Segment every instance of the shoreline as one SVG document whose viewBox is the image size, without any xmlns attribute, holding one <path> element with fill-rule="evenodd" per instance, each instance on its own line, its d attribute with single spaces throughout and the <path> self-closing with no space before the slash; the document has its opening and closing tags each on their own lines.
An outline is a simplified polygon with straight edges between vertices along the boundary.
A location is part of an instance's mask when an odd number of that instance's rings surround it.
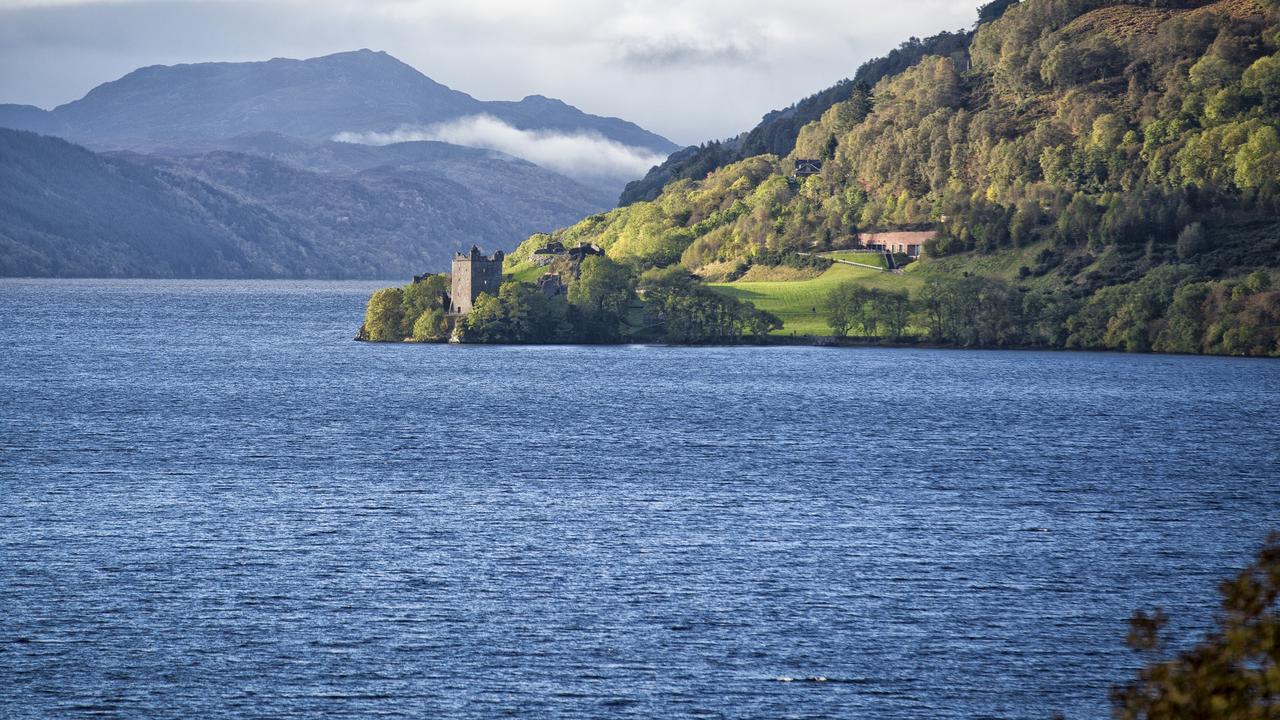
<svg viewBox="0 0 1280 720">
<path fill-rule="evenodd" d="M 1099 354 L 1125 356 L 1191 357 L 1267 361 L 1280 360 L 1280 356 L 1257 356 L 1196 353 L 1132 352 L 1102 348 L 1068 348 L 1044 346 L 963 346 L 922 342 L 882 342 L 856 338 L 839 339 L 822 336 L 790 336 L 763 342 L 688 344 L 637 341 L 610 343 L 455 343 L 446 341 L 424 342 L 407 340 L 398 342 L 377 342 L 353 338 L 355 342 L 371 345 L 400 346 L 449 346 L 463 348 L 503 347 L 510 348 L 557 347 L 561 348 L 582 347 L 640 347 L 701 349 L 720 348 L 724 349 L 745 348 L 816 348 L 836 350 L 867 349 L 906 350 L 910 349 L 964 352 L 971 351 L 1023 353 L 1041 352 L 1060 354 Z"/>
</svg>

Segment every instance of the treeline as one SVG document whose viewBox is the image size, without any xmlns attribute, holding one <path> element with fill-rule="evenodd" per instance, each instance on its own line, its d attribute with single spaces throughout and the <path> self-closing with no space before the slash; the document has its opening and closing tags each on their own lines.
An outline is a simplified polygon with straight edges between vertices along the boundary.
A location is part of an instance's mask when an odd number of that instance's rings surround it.
<svg viewBox="0 0 1280 720">
<path fill-rule="evenodd" d="M 664 342 L 675 344 L 731 344 L 760 340 L 783 325 L 778 318 L 741 301 L 712 292 L 687 272 L 676 268 L 640 272 L 634 265 L 619 264 L 605 257 L 594 256 L 583 259 L 575 274 L 569 273 L 567 292 L 548 294 L 535 284 L 505 281 L 496 296 L 481 294 L 468 314 L 457 319 L 447 315 L 448 276 L 429 276 L 402 288 L 376 290 L 371 297 L 357 339 L 376 342 L 446 342 L 505 344 Z"/>
<path fill-rule="evenodd" d="M 1000 280 L 971 275 L 930 277 L 914 302 L 901 293 L 867 289 L 850 282 L 839 286 L 827 298 L 829 324 L 837 337 L 853 335 L 882 339 L 901 339 L 910 332 L 919 340 L 964 347 L 1033 347 L 1280 357 L 1280 294 L 1269 271 L 1257 270 L 1242 281 L 1209 281 L 1196 279 L 1190 267 L 1167 265 L 1150 272 L 1135 282 L 1109 286 L 1090 296 L 1075 298 L 1068 294 L 1028 290 Z"/>
<path fill-rule="evenodd" d="M 639 287 L 645 298 L 645 318 L 650 327 L 659 328 L 666 341 L 679 344 L 714 344 L 737 343 L 746 337 L 759 342 L 772 332 L 781 329 L 783 324 L 776 316 L 757 309 L 751 304 L 713 292 L 682 268 L 675 266 L 664 269 L 652 269 L 641 275 Z"/>
</svg>

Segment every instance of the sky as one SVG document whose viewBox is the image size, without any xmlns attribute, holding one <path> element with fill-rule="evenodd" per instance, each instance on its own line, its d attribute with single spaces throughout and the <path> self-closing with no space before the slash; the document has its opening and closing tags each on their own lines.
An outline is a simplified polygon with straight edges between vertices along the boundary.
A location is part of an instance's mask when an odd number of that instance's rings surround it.
<svg viewBox="0 0 1280 720">
<path fill-rule="evenodd" d="M 885 53 L 907 38 L 971 26 L 978 0 L 91 0 L 0 0 L 0 102 L 52 107 L 79 98 L 95 86 L 146 65 L 310 57 L 363 48 L 386 51 L 438 81 L 483 100 L 514 100 L 534 93 L 559 98 L 590 113 L 622 117 L 684 145 L 728 137 L 754 126 L 761 116 L 850 76 L 863 61 Z"/>
</svg>

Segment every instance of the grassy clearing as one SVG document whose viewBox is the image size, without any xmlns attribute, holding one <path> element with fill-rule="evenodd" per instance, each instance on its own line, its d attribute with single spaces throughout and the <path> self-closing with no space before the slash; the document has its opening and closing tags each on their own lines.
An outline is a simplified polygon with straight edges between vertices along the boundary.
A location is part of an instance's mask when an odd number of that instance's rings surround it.
<svg viewBox="0 0 1280 720">
<path fill-rule="evenodd" d="M 835 260 L 841 260 L 851 262 L 855 262 L 882 268 L 886 267 L 885 259 L 882 253 L 877 252 L 855 251 L 836 251 L 827 253 L 822 256 Z"/>
<path fill-rule="evenodd" d="M 525 263 L 505 271 L 506 276 L 515 281 L 525 283 L 535 283 L 548 271 L 545 267 L 529 263 Z"/>
<path fill-rule="evenodd" d="M 718 283 L 709 285 L 713 290 L 735 298 L 753 303 L 757 308 L 773 313 L 783 320 L 784 328 L 776 334 L 829 336 L 833 333 L 827 325 L 824 305 L 827 297 L 833 288 L 845 281 L 855 281 L 867 287 L 891 290 L 907 290 L 912 293 L 923 284 L 923 279 L 907 275 L 896 275 L 865 268 L 836 264 L 816 279 L 790 282 L 783 281 Z"/>
</svg>

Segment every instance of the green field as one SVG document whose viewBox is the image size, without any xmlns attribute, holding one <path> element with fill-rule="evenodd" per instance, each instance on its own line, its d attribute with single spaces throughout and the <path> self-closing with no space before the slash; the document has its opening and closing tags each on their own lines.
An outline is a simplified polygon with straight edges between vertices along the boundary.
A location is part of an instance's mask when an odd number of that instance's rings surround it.
<svg viewBox="0 0 1280 720">
<path fill-rule="evenodd" d="M 513 269 L 504 271 L 507 277 L 518 282 L 536 284 L 539 279 L 547 272 L 547 268 L 531 263 L 522 264 Z"/>
<path fill-rule="evenodd" d="M 789 282 L 742 282 L 710 284 L 713 290 L 738 299 L 751 302 L 758 308 L 777 315 L 784 323 L 784 328 L 776 334 L 829 336 L 833 333 L 827 325 L 824 307 L 827 296 L 833 288 L 845 281 L 853 280 L 867 287 L 891 290 L 906 290 L 913 292 L 923 283 L 922 278 L 887 273 L 866 268 L 836 264 L 821 276 L 813 280 Z"/>
<path fill-rule="evenodd" d="M 883 254 L 878 252 L 856 251 L 833 251 L 835 252 L 824 253 L 823 256 L 834 260 L 841 260 L 851 262 L 855 262 L 882 268 L 886 267 L 885 259 Z"/>
</svg>

